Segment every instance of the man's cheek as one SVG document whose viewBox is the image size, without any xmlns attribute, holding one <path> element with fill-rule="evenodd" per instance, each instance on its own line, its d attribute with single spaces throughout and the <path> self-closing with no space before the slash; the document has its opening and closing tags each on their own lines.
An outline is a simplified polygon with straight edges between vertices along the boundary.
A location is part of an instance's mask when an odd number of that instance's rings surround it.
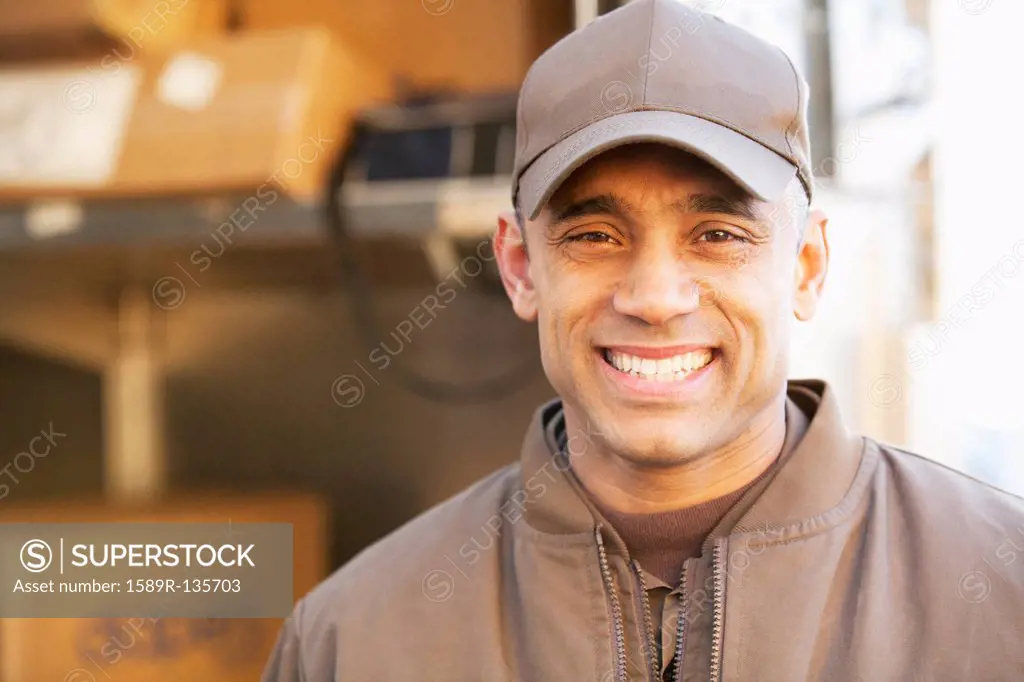
<svg viewBox="0 0 1024 682">
<path fill-rule="evenodd" d="M 720 312 L 725 318 L 716 326 L 719 336 L 716 340 L 722 347 L 722 362 L 727 372 L 749 378 L 756 377 L 763 372 L 771 373 L 779 349 L 785 349 L 793 312 L 788 297 L 773 290 L 777 285 L 755 279 L 737 278 L 730 282 L 731 286 L 723 291 L 721 304 L 715 312 Z"/>
<path fill-rule="evenodd" d="M 549 380 L 557 390 L 559 386 L 555 385 L 559 380 L 565 361 L 561 356 L 557 332 L 550 324 L 552 317 L 548 314 L 544 314 L 543 308 L 538 318 L 538 333 L 540 345 L 540 352 L 543 369 Z"/>
</svg>

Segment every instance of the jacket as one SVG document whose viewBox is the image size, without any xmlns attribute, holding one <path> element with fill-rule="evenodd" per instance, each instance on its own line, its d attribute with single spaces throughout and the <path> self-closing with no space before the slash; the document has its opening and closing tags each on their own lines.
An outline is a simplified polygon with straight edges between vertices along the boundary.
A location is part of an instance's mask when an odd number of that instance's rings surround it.
<svg viewBox="0 0 1024 682">
<path fill-rule="evenodd" d="M 788 398 L 809 420 L 804 437 L 774 472 L 740 500 L 741 517 L 724 521 L 708 538 L 701 556 L 687 561 L 680 582 L 665 598 L 660 622 L 654 624 L 642 568 L 631 561 L 621 540 L 588 503 L 547 427 L 561 408 L 557 400 L 538 409 L 528 430 L 519 460 L 420 516 L 359 554 L 299 602 L 282 629 L 263 682 L 371 682 L 426 681 L 631 682 L 657 680 L 884 681 L 1024 680 L 1024 501 L 924 458 L 847 432 L 830 388 L 821 381 L 789 383 Z"/>
</svg>

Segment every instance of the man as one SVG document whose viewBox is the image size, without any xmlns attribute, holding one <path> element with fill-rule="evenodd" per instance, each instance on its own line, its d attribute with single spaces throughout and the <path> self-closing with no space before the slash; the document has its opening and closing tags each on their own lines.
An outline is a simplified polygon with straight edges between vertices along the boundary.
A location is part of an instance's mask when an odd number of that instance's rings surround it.
<svg viewBox="0 0 1024 682">
<path fill-rule="evenodd" d="M 807 86 L 781 51 L 728 24 L 671 0 L 637 0 L 565 38 L 534 63 L 521 91 L 513 199 L 518 214 L 499 217 L 494 252 L 514 308 L 521 319 L 537 323 L 544 370 L 561 399 L 539 408 L 529 428 L 518 464 L 501 470 L 370 547 L 300 602 L 282 632 L 264 679 L 270 682 L 442 681 L 811 680 L 1024 680 L 1024 562 L 1012 564 L 1024 542 L 1024 502 L 936 464 L 845 431 L 830 387 L 815 381 L 787 383 L 787 351 L 793 321 L 814 315 L 828 270 L 826 219 L 809 208 L 813 193 L 806 123 Z"/>
</svg>

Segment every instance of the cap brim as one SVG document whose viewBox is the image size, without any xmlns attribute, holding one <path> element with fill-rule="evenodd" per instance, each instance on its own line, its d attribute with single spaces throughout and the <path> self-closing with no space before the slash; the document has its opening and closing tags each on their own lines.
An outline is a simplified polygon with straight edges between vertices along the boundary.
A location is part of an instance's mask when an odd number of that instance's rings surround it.
<svg viewBox="0 0 1024 682">
<path fill-rule="evenodd" d="M 574 171 L 601 153 L 626 144 L 642 142 L 662 143 L 692 153 L 713 165 L 755 197 L 768 201 L 778 199 L 797 172 L 796 166 L 772 150 L 735 131 L 711 121 L 682 113 L 663 111 L 633 111 L 605 118 L 572 134 L 543 153 L 529 166 L 519 179 L 518 192 L 521 207 L 530 220 L 535 219 L 558 188 Z"/>
</svg>

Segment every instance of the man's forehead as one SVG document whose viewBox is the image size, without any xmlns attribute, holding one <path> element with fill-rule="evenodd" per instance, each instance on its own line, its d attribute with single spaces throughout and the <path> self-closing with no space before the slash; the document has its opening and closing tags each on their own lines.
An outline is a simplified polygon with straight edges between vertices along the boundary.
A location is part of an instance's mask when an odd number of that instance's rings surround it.
<svg viewBox="0 0 1024 682">
<path fill-rule="evenodd" d="M 649 194 L 651 187 L 649 181 L 653 175 L 670 176 L 680 184 L 665 201 L 688 206 L 691 212 L 722 212 L 717 209 L 741 209 L 748 213 L 751 219 L 755 219 L 764 212 L 765 203 L 750 194 L 713 165 L 694 155 L 666 145 L 652 144 L 636 144 L 613 149 L 593 159 L 576 171 L 559 188 L 545 208 L 550 215 L 557 216 L 575 204 L 598 197 L 614 198 L 622 205 L 637 208 L 635 199 Z"/>
</svg>

